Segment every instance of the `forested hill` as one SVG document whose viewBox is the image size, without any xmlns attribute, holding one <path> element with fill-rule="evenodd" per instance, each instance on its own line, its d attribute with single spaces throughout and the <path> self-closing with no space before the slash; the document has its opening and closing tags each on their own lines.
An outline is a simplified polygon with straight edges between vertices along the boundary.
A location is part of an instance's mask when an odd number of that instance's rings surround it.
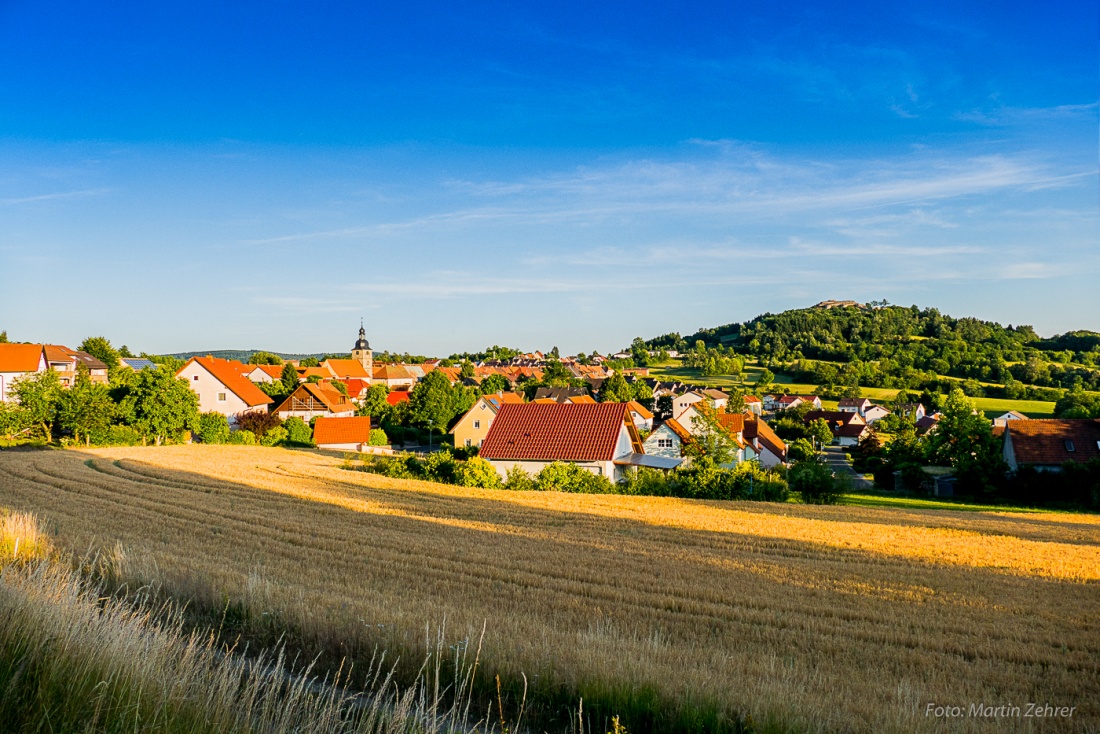
<svg viewBox="0 0 1100 734">
<path fill-rule="evenodd" d="M 851 306 L 827 308 L 815 307 L 761 315 L 749 321 L 701 330 L 683 339 L 679 334 L 668 334 L 646 342 L 651 348 L 690 349 L 702 341 L 707 348 L 725 347 L 772 364 L 800 363 L 803 371 L 810 368 L 808 360 L 855 365 L 875 364 L 874 371 L 880 374 L 897 374 L 906 370 L 1003 384 L 1015 381 L 1031 385 L 1070 388 L 1079 382 L 1087 390 L 1100 390 L 1100 332 L 1078 331 L 1042 340 L 1029 325 L 1009 326 L 973 318 L 954 318 L 931 308 L 888 306 Z"/>
</svg>

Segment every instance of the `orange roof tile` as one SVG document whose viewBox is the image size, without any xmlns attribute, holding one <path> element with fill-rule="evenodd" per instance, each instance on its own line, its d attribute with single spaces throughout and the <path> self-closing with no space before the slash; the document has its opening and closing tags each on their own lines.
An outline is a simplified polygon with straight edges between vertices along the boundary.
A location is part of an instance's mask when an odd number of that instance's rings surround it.
<svg viewBox="0 0 1100 734">
<path fill-rule="evenodd" d="M 404 367 L 400 365 L 387 365 L 374 366 L 374 371 L 373 378 L 379 380 L 411 379 L 415 379 L 413 375 Z"/>
<path fill-rule="evenodd" d="M 333 377 L 343 379 L 351 378 L 368 379 L 372 376 L 368 373 L 365 368 L 358 360 L 350 359 L 328 359 L 322 363 L 322 367 L 326 368 Z"/>
<path fill-rule="evenodd" d="M 621 430 L 630 423 L 624 403 L 580 404 L 556 404 L 529 403 L 525 404 L 506 404 L 501 406 L 478 454 L 486 459 L 552 461 L 609 461 L 613 459 Z"/>
<path fill-rule="evenodd" d="M 787 446 L 774 432 L 766 422 L 755 418 L 753 414 L 746 414 L 744 437 L 749 440 L 756 439 L 763 445 L 782 460 L 786 462 Z"/>
<path fill-rule="evenodd" d="M 319 446 L 330 444 L 368 443 L 370 438 L 371 424 L 370 417 L 357 417 L 318 417 L 314 426 L 313 441 Z"/>
<path fill-rule="evenodd" d="M 1034 419 L 1009 421 L 1004 429 L 1006 440 L 1010 439 L 1017 464 L 1059 465 L 1068 461 L 1085 462 L 1100 456 L 1100 419 Z M 1073 450 L 1069 451 L 1069 444 L 1073 445 Z"/>
<path fill-rule="evenodd" d="M 332 377 L 331 373 L 327 369 L 320 367 L 299 367 L 297 370 L 300 379 L 307 379 L 311 377 L 318 377 L 324 379 L 328 379 Z"/>
<path fill-rule="evenodd" d="M 405 402 L 409 400 L 409 391 L 396 390 L 387 394 L 386 399 L 389 405 L 394 406 L 402 402 Z"/>
<path fill-rule="evenodd" d="M 242 374 L 241 369 L 244 365 L 239 362 L 210 357 L 193 357 L 184 367 L 193 362 L 197 363 L 250 407 L 271 404 L 274 400 L 265 394 Z"/>
<path fill-rule="evenodd" d="M 647 420 L 653 418 L 653 413 L 646 408 L 642 404 L 637 401 L 631 401 L 627 403 L 629 410 L 638 413 L 642 418 Z"/>
<path fill-rule="evenodd" d="M 567 402 L 574 404 L 595 404 L 596 400 L 589 395 L 584 395 L 582 396 L 575 396 L 567 398 Z"/>
<path fill-rule="evenodd" d="M 249 365 L 248 374 L 250 374 L 256 370 L 259 370 L 270 377 L 277 379 L 281 378 L 284 365 L 265 365 Z"/>
<path fill-rule="evenodd" d="M 694 440 L 690 432 L 685 429 L 676 419 L 669 419 L 663 424 L 667 426 L 679 437 L 682 442 L 690 442 Z"/>
<path fill-rule="evenodd" d="M 0 345 L 0 372 L 33 372 L 38 370 L 43 353 L 43 344 L 13 344 L 5 343 Z"/>
</svg>

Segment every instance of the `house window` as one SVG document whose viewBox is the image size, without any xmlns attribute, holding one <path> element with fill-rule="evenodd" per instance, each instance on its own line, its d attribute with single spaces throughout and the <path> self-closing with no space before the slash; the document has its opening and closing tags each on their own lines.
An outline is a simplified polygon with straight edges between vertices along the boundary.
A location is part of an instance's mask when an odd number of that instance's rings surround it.
<svg viewBox="0 0 1100 734">
<path fill-rule="evenodd" d="M 1064 441 L 1066 452 L 1074 452 L 1075 450 L 1074 442 L 1068 439 Z"/>
<path fill-rule="evenodd" d="M 193 377 L 193 381 L 197 381 L 199 380 L 199 376 L 198 375 L 194 375 Z"/>
<path fill-rule="evenodd" d="M 470 447 L 472 444 L 472 440 L 468 438 L 466 439 L 465 440 L 465 445 L 466 447 Z"/>
<path fill-rule="evenodd" d="M 480 429 L 480 421 L 476 419 L 473 423 L 473 428 L 476 429 Z"/>
<path fill-rule="evenodd" d="M 673 448 L 673 443 L 672 439 L 668 438 L 659 438 L 657 442 L 658 448 Z"/>
<path fill-rule="evenodd" d="M 227 398 L 226 393 L 222 392 L 217 394 L 217 401 L 221 402 L 225 402 Z"/>
</svg>

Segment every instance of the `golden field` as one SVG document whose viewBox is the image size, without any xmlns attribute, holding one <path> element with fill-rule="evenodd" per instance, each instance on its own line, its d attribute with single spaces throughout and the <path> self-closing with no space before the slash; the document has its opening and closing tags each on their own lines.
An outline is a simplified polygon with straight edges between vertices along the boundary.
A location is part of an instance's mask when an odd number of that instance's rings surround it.
<svg viewBox="0 0 1100 734">
<path fill-rule="evenodd" d="M 242 608 L 248 614 L 277 620 L 303 637 L 357 656 L 378 644 L 392 651 L 422 651 L 425 630 L 444 623 L 455 638 L 484 636 L 484 669 L 510 679 L 590 696 L 655 697 L 666 706 L 708 704 L 751 719 L 760 730 L 901 732 L 918 731 L 1090 731 L 1098 727 L 1100 683 L 1100 516 L 931 511 L 480 490 L 401 480 L 340 469 L 341 460 L 313 452 L 238 446 L 175 446 L 64 451 L 0 452 L 0 507 L 38 513 L 57 543 L 75 551 L 107 550 L 134 580 L 159 582 L 172 594 Z M 935 718 L 925 716 L 926 705 L 1025 705 L 1029 702 L 1078 707 L 1070 719 Z"/>
</svg>

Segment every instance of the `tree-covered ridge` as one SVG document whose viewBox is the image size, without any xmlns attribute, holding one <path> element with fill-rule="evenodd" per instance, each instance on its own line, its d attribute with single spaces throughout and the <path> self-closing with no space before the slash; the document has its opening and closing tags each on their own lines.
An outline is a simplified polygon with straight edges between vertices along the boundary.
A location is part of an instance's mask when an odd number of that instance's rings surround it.
<svg viewBox="0 0 1100 734">
<path fill-rule="evenodd" d="M 685 339 L 674 333 L 649 341 L 652 348 L 687 348 L 700 340 L 709 347 L 724 344 L 741 353 L 756 356 L 767 364 L 793 363 L 802 360 L 844 363 L 875 363 L 874 372 L 881 376 L 917 372 L 1005 384 L 1015 381 L 1032 385 L 1069 388 L 1079 384 L 1086 389 L 1100 390 L 1100 336 L 1091 332 L 1074 332 L 1044 340 L 1029 325 L 1007 326 L 974 318 L 952 318 L 933 308 L 887 306 L 872 308 L 809 308 L 762 315 L 749 321 L 700 330 Z"/>
</svg>

